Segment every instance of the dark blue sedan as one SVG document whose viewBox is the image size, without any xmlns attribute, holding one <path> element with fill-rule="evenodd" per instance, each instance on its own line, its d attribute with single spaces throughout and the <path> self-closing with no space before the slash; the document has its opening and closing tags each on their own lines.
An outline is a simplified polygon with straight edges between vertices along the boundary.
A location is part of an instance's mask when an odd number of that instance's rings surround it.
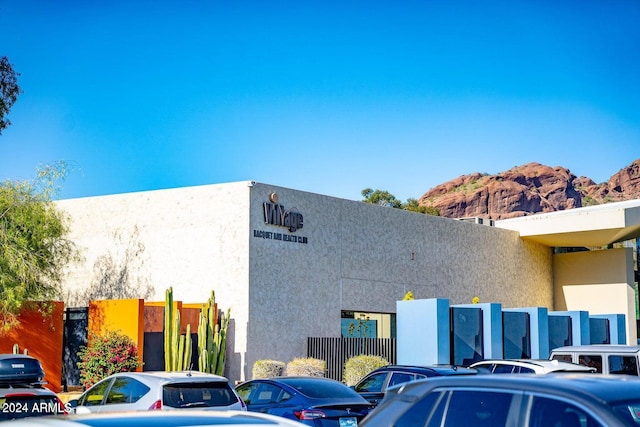
<svg viewBox="0 0 640 427">
<path fill-rule="evenodd" d="M 340 382 L 331 379 L 315 377 L 274 377 L 276 378 L 250 380 L 237 386 L 236 391 L 245 402 L 248 410 L 276 415 L 295 420 L 314 427 L 355 427 L 371 411 L 371 404 L 352 389 Z"/>
</svg>

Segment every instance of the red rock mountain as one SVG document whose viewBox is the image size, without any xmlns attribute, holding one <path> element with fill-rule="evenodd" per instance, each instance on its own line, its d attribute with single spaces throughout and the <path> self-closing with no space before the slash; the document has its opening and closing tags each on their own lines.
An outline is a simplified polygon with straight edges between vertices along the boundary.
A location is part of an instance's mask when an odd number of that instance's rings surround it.
<svg viewBox="0 0 640 427">
<path fill-rule="evenodd" d="M 432 188 L 419 199 L 419 205 L 437 208 L 442 216 L 452 218 L 479 217 L 488 218 L 496 220 L 529 215 L 542 212 L 549 212 L 624 200 L 640 199 L 640 158 L 612 176 L 608 182 L 597 184 L 588 177 L 576 177 L 568 169 L 561 167 L 551 167 L 536 163 L 529 163 L 495 175 L 491 175 L 476 173 L 462 176 Z"/>
</svg>

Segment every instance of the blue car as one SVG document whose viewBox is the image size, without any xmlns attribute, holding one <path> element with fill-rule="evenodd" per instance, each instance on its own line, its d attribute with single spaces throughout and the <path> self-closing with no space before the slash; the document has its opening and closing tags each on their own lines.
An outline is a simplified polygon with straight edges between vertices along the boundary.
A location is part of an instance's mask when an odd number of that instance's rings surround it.
<svg viewBox="0 0 640 427">
<path fill-rule="evenodd" d="M 267 379 L 257 379 L 248 381 L 236 386 L 236 391 L 246 404 L 249 411 L 267 413 L 295 420 L 313 427 L 356 427 L 361 420 L 368 414 L 372 407 L 370 403 L 349 387 L 338 381 L 326 378 L 312 377 L 275 377 Z"/>
</svg>

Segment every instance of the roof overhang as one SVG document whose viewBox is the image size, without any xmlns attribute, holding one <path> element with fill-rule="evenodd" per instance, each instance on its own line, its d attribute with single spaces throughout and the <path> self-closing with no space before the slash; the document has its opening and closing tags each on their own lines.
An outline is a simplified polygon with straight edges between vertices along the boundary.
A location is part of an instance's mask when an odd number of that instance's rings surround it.
<svg viewBox="0 0 640 427">
<path fill-rule="evenodd" d="M 496 221 L 496 227 L 518 231 L 523 239 L 531 240 L 552 247 L 597 247 L 640 237 L 640 199 L 547 213 Z"/>
</svg>

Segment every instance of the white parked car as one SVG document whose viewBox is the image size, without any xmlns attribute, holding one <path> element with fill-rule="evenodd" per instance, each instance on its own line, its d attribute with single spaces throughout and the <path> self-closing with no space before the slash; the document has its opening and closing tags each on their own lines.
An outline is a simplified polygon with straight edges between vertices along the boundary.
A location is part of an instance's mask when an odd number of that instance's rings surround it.
<svg viewBox="0 0 640 427">
<path fill-rule="evenodd" d="M 112 375 L 97 383 L 83 393 L 80 397 L 69 402 L 72 412 L 79 414 L 97 412 L 107 412 L 129 410 L 154 410 L 185 409 L 190 408 L 224 410 L 235 410 L 246 411 L 246 406 L 236 393 L 228 379 L 221 376 L 196 371 L 170 372 L 159 371 L 155 372 L 125 372 Z"/>
<path fill-rule="evenodd" d="M 477 369 L 479 373 L 491 373 L 495 374 L 514 373 L 525 373 L 542 374 L 564 372 L 570 372 L 595 373 L 595 368 L 585 366 L 573 363 L 555 360 L 535 359 L 494 359 L 476 362 L 469 367 Z"/>
<path fill-rule="evenodd" d="M 193 411 L 173 411 L 169 412 L 149 411 L 134 411 L 97 413 L 78 415 L 50 416 L 2 422 L 3 427 L 17 426 L 32 427 L 119 427 L 140 426 L 185 427 L 189 426 L 198 427 L 208 426 L 227 427 L 307 427 L 306 425 L 296 421 L 273 415 L 243 411 L 210 411 L 197 410 Z"/>
</svg>

